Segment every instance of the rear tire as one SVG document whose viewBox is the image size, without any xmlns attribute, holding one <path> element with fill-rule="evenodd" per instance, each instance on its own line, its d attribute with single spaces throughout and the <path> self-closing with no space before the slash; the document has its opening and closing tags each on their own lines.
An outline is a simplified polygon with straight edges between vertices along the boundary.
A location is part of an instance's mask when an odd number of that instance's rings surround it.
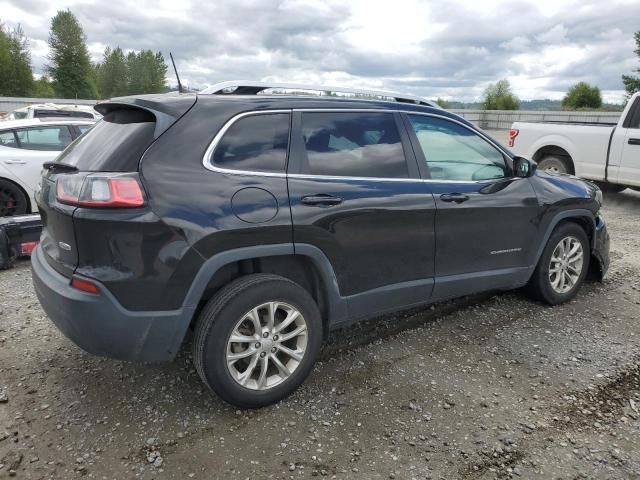
<svg viewBox="0 0 640 480">
<path fill-rule="evenodd" d="M 568 174 L 572 172 L 569 166 L 567 161 L 559 157 L 551 156 L 547 156 L 541 160 L 538 164 L 538 169 L 549 173 L 564 174 Z"/>
<path fill-rule="evenodd" d="M 12 182 L 4 179 L 0 179 L 0 217 L 20 215 L 24 214 L 28 212 L 28 198 L 19 186 Z"/>
<path fill-rule="evenodd" d="M 530 280 L 525 289 L 529 296 L 551 305 L 555 305 L 567 302 L 575 297 L 589 270 L 590 252 L 590 246 L 588 238 L 583 228 L 572 222 L 560 224 L 552 233 Z M 577 259 L 579 253 L 581 254 L 579 263 Z"/>
<path fill-rule="evenodd" d="M 296 283 L 279 276 L 267 274 L 254 274 L 237 279 L 219 291 L 207 304 L 198 318 L 193 345 L 195 366 L 203 382 L 226 402 L 242 408 L 257 408 L 278 402 L 295 391 L 311 371 L 321 348 L 323 327 L 320 313 L 315 302 L 309 293 Z"/>
</svg>

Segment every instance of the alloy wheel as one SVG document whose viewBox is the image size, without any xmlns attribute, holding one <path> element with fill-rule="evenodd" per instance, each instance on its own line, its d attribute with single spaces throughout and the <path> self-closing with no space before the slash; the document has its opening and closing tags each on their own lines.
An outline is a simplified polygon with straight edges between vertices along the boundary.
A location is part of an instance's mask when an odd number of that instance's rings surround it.
<svg viewBox="0 0 640 480">
<path fill-rule="evenodd" d="M 566 293 L 573 289 L 577 283 L 582 272 L 584 257 L 584 252 L 580 240 L 573 236 L 569 236 L 560 240 L 554 249 L 550 260 L 549 269 L 549 279 L 551 286 L 555 292 L 562 294 Z"/>
<path fill-rule="evenodd" d="M 306 351 L 308 335 L 306 322 L 300 311 L 287 303 L 274 301 L 257 306 L 250 310 L 238 321 L 227 340 L 226 361 L 229 372 L 234 380 L 243 387 L 254 390 L 265 390 L 276 386 L 289 378 L 301 363 Z"/>
</svg>

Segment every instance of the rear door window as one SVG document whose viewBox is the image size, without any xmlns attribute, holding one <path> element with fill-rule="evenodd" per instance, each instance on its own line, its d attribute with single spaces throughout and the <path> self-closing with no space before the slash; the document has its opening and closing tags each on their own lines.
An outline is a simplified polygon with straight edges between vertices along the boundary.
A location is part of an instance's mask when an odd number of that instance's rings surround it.
<svg viewBox="0 0 640 480">
<path fill-rule="evenodd" d="M 236 170 L 262 172 L 284 172 L 286 168 L 287 151 L 289 139 L 290 117 L 289 113 L 274 113 L 272 114 L 257 114 L 241 118 L 234 122 L 217 145 L 213 154 L 213 161 L 214 165 L 222 168 Z"/>
<path fill-rule="evenodd" d="M 301 119 L 301 128 L 307 157 L 303 162 L 302 173 L 314 175 L 389 178 L 408 178 L 409 174 L 400 136 L 393 113 L 359 112 L 303 112 Z"/>
<path fill-rule="evenodd" d="M 20 147 L 27 150 L 52 151 L 62 151 L 71 143 L 72 139 L 71 132 L 67 126 L 61 126 L 35 127 L 30 128 L 17 129 L 16 132 Z"/>
</svg>

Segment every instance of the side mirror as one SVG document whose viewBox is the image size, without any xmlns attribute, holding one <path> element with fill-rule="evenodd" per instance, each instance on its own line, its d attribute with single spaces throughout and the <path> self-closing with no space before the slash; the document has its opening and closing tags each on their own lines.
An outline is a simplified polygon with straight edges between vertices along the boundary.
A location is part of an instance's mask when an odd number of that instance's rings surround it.
<svg viewBox="0 0 640 480">
<path fill-rule="evenodd" d="M 514 157 L 514 161 L 513 163 L 515 176 L 518 177 L 524 178 L 533 176 L 537 168 L 537 163 L 531 160 L 521 157 Z"/>
</svg>

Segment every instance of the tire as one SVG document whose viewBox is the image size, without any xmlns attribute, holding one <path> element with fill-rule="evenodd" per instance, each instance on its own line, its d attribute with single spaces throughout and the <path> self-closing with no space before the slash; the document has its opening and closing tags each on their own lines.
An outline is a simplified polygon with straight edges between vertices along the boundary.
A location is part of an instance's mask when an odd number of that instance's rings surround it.
<svg viewBox="0 0 640 480">
<path fill-rule="evenodd" d="M 552 233 L 530 280 L 525 289 L 530 296 L 551 305 L 555 305 L 567 302 L 575 297 L 589 270 L 590 252 L 590 246 L 588 238 L 583 228 L 572 222 L 560 224 Z M 558 289 L 560 281 L 555 288 L 553 282 L 558 279 L 560 273 L 550 274 L 552 257 L 554 257 L 554 267 L 561 265 L 556 260 L 555 253 L 559 253 L 557 249 L 562 241 L 566 241 L 571 238 L 579 243 L 582 253 L 582 262 L 579 269 L 579 274 L 574 274 L 577 263 L 569 262 L 573 267 L 573 275 L 571 269 L 567 269 L 570 276 L 574 278 L 572 286 L 565 291 Z M 566 281 L 565 287 L 569 286 L 568 277 L 564 277 Z M 569 259 L 574 258 L 570 255 Z"/>
<path fill-rule="evenodd" d="M 548 172 L 562 174 L 567 174 L 571 172 L 567 161 L 561 158 L 553 156 L 547 156 L 541 160 L 538 164 L 538 169 Z"/>
<path fill-rule="evenodd" d="M 607 193 L 619 193 L 623 191 L 628 187 L 624 185 L 614 184 L 603 182 L 595 182 L 602 192 Z"/>
<path fill-rule="evenodd" d="M 8 180 L 0 179 L 0 217 L 20 215 L 28 213 L 28 200 L 25 194 L 18 185 Z"/>
<path fill-rule="evenodd" d="M 311 371 L 320 351 L 323 333 L 323 326 L 319 309 L 310 294 L 298 284 L 279 276 L 267 274 L 254 274 L 237 279 L 226 286 L 208 301 L 197 320 L 193 345 L 195 366 L 203 382 L 226 402 L 242 408 L 258 408 L 278 402 L 295 391 Z M 265 335 L 270 317 L 275 319 L 273 323 L 276 327 L 281 326 L 290 318 L 296 319 L 279 332 L 273 329 L 268 331 L 269 337 Z M 301 333 L 289 340 L 281 342 L 277 335 L 284 337 L 302 330 L 302 326 L 306 326 L 306 333 Z M 263 333 L 258 333 L 254 317 L 250 317 L 255 310 Z M 304 352 L 298 360 L 286 354 L 284 348 L 293 353 Z M 230 342 L 232 332 L 239 339 L 250 339 L 250 341 Z M 229 355 L 243 358 L 226 363 Z M 253 361 L 255 368 L 247 375 Z M 266 360 L 267 366 L 263 376 L 263 365 Z M 273 309 L 268 308 L 271 303 L 275 304 Z"/>
</svg>

